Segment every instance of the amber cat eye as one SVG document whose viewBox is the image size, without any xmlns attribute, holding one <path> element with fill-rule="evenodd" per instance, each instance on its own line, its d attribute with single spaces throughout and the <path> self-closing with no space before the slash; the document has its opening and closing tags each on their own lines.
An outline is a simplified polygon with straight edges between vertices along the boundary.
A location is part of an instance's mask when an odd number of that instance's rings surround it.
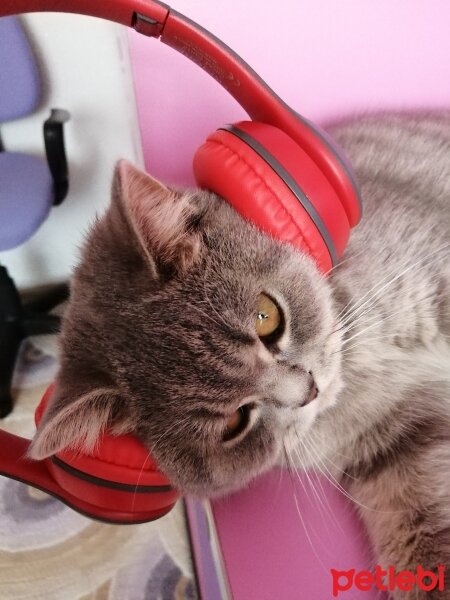
<svg viewBox="0 0 450 600">
<path fill-rule="evenodd" d="M 246 428 L 249 421 L 250 407 L 249 405 L 243 405 L 236 410 L 228 419 L 226 424 L 226 428 L 223 437 L 224 441 L 228 441 L 234 438 L 242 432 Z"/>
<path fill-rule="evenodd" d="M 274 334 L 279 330 L 282 321 L 280 311 L 274 301 L 264 293 L 259 295 L 257 304 L 256 327 L 256 332 L 260 338 L 265 338 Z"/>
</svg>

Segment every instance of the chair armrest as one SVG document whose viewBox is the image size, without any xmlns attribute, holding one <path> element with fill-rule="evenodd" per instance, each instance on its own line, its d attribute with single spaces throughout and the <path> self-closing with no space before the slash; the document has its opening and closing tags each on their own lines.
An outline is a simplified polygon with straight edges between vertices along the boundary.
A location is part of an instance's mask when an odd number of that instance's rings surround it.
<svg viewBox="0 0 450 600">
<path fill-rule="evenodd" d="M 67 194 L 69 187 L 69 177 L 68 168 L 65 150 L 63 124 L 70 119 L 70 114 L 66 110 L 60 109 L 51 109 L 50 117 L 44 122 L 43 129 L 45 146 L 48 165 L 53 179 L 54 189 L 54 205 L 58 205 L 63 201 Z"/>
</svg>

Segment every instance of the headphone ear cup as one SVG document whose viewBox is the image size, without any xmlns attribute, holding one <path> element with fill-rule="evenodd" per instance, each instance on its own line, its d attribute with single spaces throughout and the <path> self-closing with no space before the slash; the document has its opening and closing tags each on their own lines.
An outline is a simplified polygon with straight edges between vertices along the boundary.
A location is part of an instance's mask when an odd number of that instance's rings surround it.
<svg viewBox="0 0 450 600">
<path fill-rule="evenodd" d="M 83 507 L 82 511 L 106 521 L 119 522 L 112 518 L 116 514 L 121 514 L 123 522 L 134 522 L 147 521 L 164 515 L 173 507 L 179 496 L 178 491 L 173 488 L 166 476 L 162 473 L 144 445 L 136 438 L 130 435 L 113 436 L 106 432 L 101 436 L 95 449 L 90 455 L 67 449 L 46 460 L 46 465 L 53 478 L 71 498 L 71 505 L 75 508 Z M 55 386 L 50 386 L 36 409 L 35 419 L 38 426 Z M 91 511 L 88 506 L 95 507 Z"/>
<path fill-rule="evenodd" d="M 216 193 L 225 199 L 245 218 L 276 239 L 288 242 L 314 258 L 319 268 L 325 273 L 329 271 L 343 252 L 348 239 L 350 227 L 346 213 L 333 188 L 316 164 L 287 134 L 273 126 L 252 121 L 239 123 L 219 130 L 210 135 L 194 156 L 194 172 L 198 185 Z"/>
</svg>

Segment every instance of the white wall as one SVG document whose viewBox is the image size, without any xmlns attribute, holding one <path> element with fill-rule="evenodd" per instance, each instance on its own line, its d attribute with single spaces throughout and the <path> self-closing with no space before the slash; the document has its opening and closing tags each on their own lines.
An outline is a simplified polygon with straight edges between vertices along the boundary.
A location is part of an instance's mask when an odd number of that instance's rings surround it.
<svg viewBox="0 0 450 600">
<path fill-rule="evenodd" d="M 29 117 L 2 125 L 2 137 L 7 150 L 43 155 L 42 123 L 47 117 L 51 107 L 66 108 L 73 116 L 66 126 L 66 147 L 70 172 L 70 192 L 63 204 L 53 209 L 48 220 L 28 242 L 16 249 L 0 253 L 0 263 L 6 265 L 18 285 L 25 288 L 67 279 L 77 256 L 77 250 L 89 223 L 97 212 L 101 212 L 108 203 L 113 166 L 117 159 L 125 157 L 139 165 L 143 165 L 129 62 L 125 27 L 97 19 L 72 15 L 46 14 L 41 13 L 21 17 L 38 56 L 45 87 L 43 101 L 38 111 Z"/>
</svg>

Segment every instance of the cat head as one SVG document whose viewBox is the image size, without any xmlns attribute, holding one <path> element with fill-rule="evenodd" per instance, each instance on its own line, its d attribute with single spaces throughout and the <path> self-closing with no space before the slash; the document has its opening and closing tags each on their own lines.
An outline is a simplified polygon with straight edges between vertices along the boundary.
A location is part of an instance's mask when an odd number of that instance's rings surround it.
<svg viewBox="0 0 450 600">
<path fill-rule="evenodd" d="M 286 446 L 292 446 L 323 410 L 335 403 L 341 386 L 339 340 L 330 287 L 308 256 L 264 234 L 242 218 L 220 198 L 206 191 L 178 192 L 169 189 L 124 161 L 116 167 L 111 204 L 106 214 L 93 225 L 71 284 L 71 295 L 61 334 L 61 363 L 54 396 L 30 449 L 32 458 L 43 458 L 67 447 L 92 448 L 100 432 L 109 427 L 114 433 L 132 432 L 147 445 L 163 471 L 178 489 L 200 495 L 219 495 L 240 487 L 280 459 Z"/>
</svg>

